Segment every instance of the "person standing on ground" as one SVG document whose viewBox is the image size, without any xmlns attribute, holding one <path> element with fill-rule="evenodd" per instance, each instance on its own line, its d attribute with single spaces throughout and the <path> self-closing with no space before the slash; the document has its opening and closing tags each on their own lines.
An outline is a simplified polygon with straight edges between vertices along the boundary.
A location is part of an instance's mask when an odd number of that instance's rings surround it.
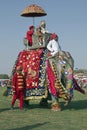
<svg viewBox="0 0 87 130">
<path fill-rule="evenodd" d="M 22 73 L 22 67 L 21 66 L 17 66 L 15 74 L 13 75 L 12 82 L 12 88 L 13 96 L 11 104 L 11 108 L 12 110 L 15 103 L 16 99 L 19 99 L 20 103 L 19 104 L 20 111 L 21 110 L 24 108 L 24 94 L 25 82 L 25 78 L 23 74 Z"/>
</svg>

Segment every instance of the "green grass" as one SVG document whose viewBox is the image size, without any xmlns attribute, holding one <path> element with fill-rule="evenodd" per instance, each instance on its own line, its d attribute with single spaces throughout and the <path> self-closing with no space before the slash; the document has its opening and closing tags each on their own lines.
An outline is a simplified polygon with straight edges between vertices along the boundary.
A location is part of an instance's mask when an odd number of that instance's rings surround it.
<svg viewBox="0 0 87 130">
<path fill-rule="evenodd" d="M 17 107 L 13 110 L 10 110 L 10 107 L 11 99 L 12 98 L 3 96 L 3 92 L 4 92 L 6 88 L 1 88 L 0 86 L 0 130 L 87 130 L 87 96 L 83 95 L 76 91 L 74 93 L 74 97 L 72 101 L 67 108 L 63 106 L 64 102 L 61 98 L 60 101 L 60 102 L 62 109 L 62 111 L 60 112 L 54 112 L 50 110 L 50 102 L 48 108 L 41 108 L 39 105 L 39 101 L 37 100 L 30 101 L 30 105 L 27 109 L 26 107 L 26 111 L 20 111 L 18 108 L 18 101 L 16 101 L 15 107 Z"/>
</svg>

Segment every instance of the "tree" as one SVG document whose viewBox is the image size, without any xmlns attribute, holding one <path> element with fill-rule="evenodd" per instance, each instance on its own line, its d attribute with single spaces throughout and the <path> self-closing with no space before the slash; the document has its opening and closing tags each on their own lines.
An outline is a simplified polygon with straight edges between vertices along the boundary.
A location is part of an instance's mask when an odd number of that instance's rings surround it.
<svg viewBox="0 0 87 130">
<path fill-rule="evenodd" d="M 6 74 L 0 74 L 0 79 L 9 79 L 9 76 Z"/>
<path fill-rule="evenodd" d="M 87 73 L 87 70 L 85 69 L 78 69 L 74 70 L 74 73 Z"/>
</svg>

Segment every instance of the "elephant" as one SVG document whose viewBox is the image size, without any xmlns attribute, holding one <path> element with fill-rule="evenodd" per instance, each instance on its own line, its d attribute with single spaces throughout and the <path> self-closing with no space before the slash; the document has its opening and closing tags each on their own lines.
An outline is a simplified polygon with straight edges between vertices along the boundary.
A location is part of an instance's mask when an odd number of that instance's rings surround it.
<svg viewBox="0 0 87 130">
<path fill-rule="evenodd" d="M 69 52 L 61 51 L 59 51 L 57 55 L 54 57 L 48 57 L 48 51 L 46 47 L 51 35 L 50 33 L 46 33 L 43 37 L 44 37 L 44 41 L 42 45 L 39 45 L 38 41 L 34 39 L 37 39 L 35 35 L 33 37 L 33 46 L 29 46 L 25 49 L 19 52 L 18 56 L 13 67 L 10 79 L 11 80 L 13 75 L 14 75 L 16 68 L 19 65 L 21 65 L 23 69 L 23 73 L 25 74 L 26 80 L 25 98 L 24 99 L 26 104 L 28 104 L 27 101 L 35 99 L 40 99 L 40 105 L 44 105 L 43 104 L 47 105 L 47 102 L 48 94 L 50 94 L 52 101 L 51 109 L 55 111 L 60 111 L 61 109 L 61 108 L 58 101 L 59 98 L 63 98 L 65 101 L 65 105 L 67 105 L 69 103 L 73 96 L 73 91 L 74 87 L 73 86 L 78 86 L 76 85 L 76 81 L 73 77 L 74 60 Z M 12 93 L 12 88 L 8 89 L 9 87 L 6 88 L 11 91 L 8 91 L 8 95 Z M 78 90 L 76 87 L 75 88 L 75 89 L 81 92 L 85 93 L 84 91 L 80 91 L 80 86 Z M 27 39 L 23 40 L 27 43 L 25 40 Z M 10 86 L 11 88 L 11 85 Z"/>
</svg>

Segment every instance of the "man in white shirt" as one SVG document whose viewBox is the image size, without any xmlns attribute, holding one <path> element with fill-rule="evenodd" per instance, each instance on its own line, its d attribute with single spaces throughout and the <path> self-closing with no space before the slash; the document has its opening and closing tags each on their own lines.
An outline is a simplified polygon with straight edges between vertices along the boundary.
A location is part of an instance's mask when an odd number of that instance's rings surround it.
<svg viewBox="0 0 87 130">
<path fill-rule="evenodd" d="M 50 38 L 50 40 L 47 46 L 47 48 L 50 52 L 51 56 L 55 56 L 58 52 L 59 51 L 58 42 L 58 36 L 54 33 L 53 33 Z"/>
</svg>

